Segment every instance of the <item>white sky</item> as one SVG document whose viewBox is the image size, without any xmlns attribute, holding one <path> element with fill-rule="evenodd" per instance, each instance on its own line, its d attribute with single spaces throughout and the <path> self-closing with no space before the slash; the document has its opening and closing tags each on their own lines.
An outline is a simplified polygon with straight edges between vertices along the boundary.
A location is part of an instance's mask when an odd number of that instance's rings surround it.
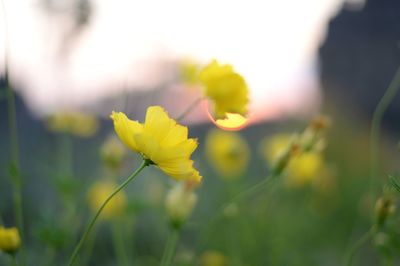
<svg viewBox="0 0 400 266">
<path fill-rule="evenodd" d="M 269 118 L 281 113 L 296 113 L 300 110 L 315 109 L 318 104 L 318 85 L 316 63 L 317 50 L 324 38 L 328 21 L 341 6 L 344 0 L 304 0 L 300 1 L 212 0 L 154 0 L 138 1 L 130 0 L 94 1 L 93 15 L 88 26 L 73 38 L 66 39 L 74 24 L 67 12 L 58 16 L 46 14 L 36 0 L 4 0 L 6 4 L 10 47 L 9 55 L 12 79 L 30 107 L 37 113 L 41 114 L 63 108 L 79 107 L 118 93 L 128 85 L 133 88 L 150 89 L 167 81 L 172 73 L 170 63 L 187 57 L 206 63 L 213 58 L 234 65 L 235 69 L 245 77 L 251 89 L 252 113 L 258 118 Z M 0 11 L 0 72 L 4 71 L 4 40 L 5 36 L 4 13 Z M 73 0 L 52 0 L 67 9 Z"/>
</svg>

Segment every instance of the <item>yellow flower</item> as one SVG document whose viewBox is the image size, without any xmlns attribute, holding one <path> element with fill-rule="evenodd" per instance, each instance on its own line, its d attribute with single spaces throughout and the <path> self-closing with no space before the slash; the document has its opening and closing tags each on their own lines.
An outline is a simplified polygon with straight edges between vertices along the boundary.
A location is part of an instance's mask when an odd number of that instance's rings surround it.
<svg viewBox="0 0 400 266">
<path fill-rule="evenodd" d="M 269 138 L 265 138 L 262 142 L 261 147 L 261 151 L 262 155 L 267 162 L 271 165 L 275 163 L 275 161 L 279 159 L 280 155 L 281 157 L 285 151 L 289 146 L 292 139 L 292 136 L 289 134 L 280 134 Z"/>
<path fill-rule="evenodd" d="M 225 177 L 234 177 L 239 175 L 246 167 L 248 163 L 250 153 L 249 148 L 246 142 L 238 133 L 225 131 L 217 129 L 214 129 L 208 133 L 205 144 L 206 154 L 210 162 L 219 173 Z"/>
<path fill-rule="evenodd" d="M 228 265 L 228 261 L 225 255 L 224 256 L 221 252 L 215 251 L 206 251 L 201 257 L 201 266 L 226 266 Z"/>
<path fill-rule="evenodd" d="M 188 138 L 188 128 L 178 124 L 172 119 L 168 115 L 162 107 L 158 106 L 152 106 L 147 109 L 145 122 L 142 124 L 137 121 L 130 120 L 124 113 L 118 112 L 113 112 L 111 116 L 114 122 L 115 130 L 122 142 L 131 149 L 142 154 L 143 157 L 150 160 L 168 175 L 177 180 L 184 180 L 193 179 L 200 183 L 201 177 L 198 171 L 193 168 L 193 161 L 189 158 L 198 145 L 196 139 Z"/>
<path fill-rule="evenodd" d="M 14 227 L 10 228 L 5 228 L 1 226 L 0 227 L 0 249 L 4 252 L 11 253 L 15 253 L 19 248 L 21 244 L 21 240 L 19 234 L 18 229 Z"/>
<path fill-rule="evenodd" d="M 248 110 L 248 104 L 249 100 L 248 95 L 248 88 L 244 79 L 240 74 L 236 73 L 231 65 L 221 65 L 215 60 L 214 60 L 201 70 L 199 76 L 200 80 L 204 86 L 206 96 L 210 98 L 213 102 L 214 115 L 218 118 L 224 118 L 226 113 L 237 113 L 242 115 L 246 115 Z"/>
<path fill-rule="evenodd" d="M 291 154 L 290 158 L 286 167 L 286 182 L 288 186 L 302 186 L 313 182 L 318 175 L 323 171 L 323 161 L 322 156 L 319 152 L 311 151 L 305 152 L 299 149 L 299 154 Z M 262 146 L 262 151 L 264 158 L 272 167 L 286 151 L 292 142 L 294 137 L 288 134 L 279 134 L 263 141 Z"/>
<path fill-rule="evenodd" d="M 178 227 L 182 225 L 186 221 L 188 217 L 191 213 L 194 207 L 197 202 L 197 196 L 194 192 L 194 187 L 189 183 L 178 183 L 169 191 L 166 197 L 166 202 L 165 200 L 167 212 L 173 225 Z"/>
<path fill-rule="evenodd" d="M 322 173 L 323 161 L 321 155 L 318 153 L 312 152 L 308 152 L 299 155 L 292 158 L 288 166 L 288 172 L 287 181 L 288 185 L 293 186 L 302 186 L 310 183 L 314 181 L 317 176 Z"/>
<path fill-rule="evenodd" d="M 63 132 L 72 134 L 77 136 L 84 137 L 89 137 L 95 134 L 99 128 L 99 124 L 97 119 L 93 116 L 89 114 L 78 112 L 61 112 L 49 116 L 47 119 L 47 126 L 49 130 L 56 132 Z"/>
<path fill-rule="evenodd" d="M 88 201 L 90 209 L 94 212 L 96 212 L 111 193 L 115 190 L 117 186 L 113 182 L 107 181 L 99 181 L 92 186 L 89 190 L 88 195 Z M 114 217 L 122 214 L 127 204 L 127 201 L 125 193 L 122 190 L 114 196 L 108 203 L 105 207 L 102 212 L 101 217 L 105 219 L 110 219 Z"/>
</svg>

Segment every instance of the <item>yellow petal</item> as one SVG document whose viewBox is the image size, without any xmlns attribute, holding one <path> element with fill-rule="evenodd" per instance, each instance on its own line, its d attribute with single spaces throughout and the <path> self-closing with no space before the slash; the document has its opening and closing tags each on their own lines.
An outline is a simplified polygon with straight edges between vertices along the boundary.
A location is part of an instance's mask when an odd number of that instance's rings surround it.
<svg viewBox="0 0 400 266">
<path fill-rule="evenodd" d="M 152 106 L 148 108 L 144 125 L 145 134 L 153 136 L 159 144 L 165 137 L 168 133 L 176 124 L 174 120 L 170 119 L 168 115 L 162 107 L 158 106 Z"/>
<path fill-rule="evenodd" d="M 143 130 L 143 126 L 139 123 L 136 121 L 130 120 L 124 113 L 120 112 L 112 112 L 112 113 L 111 117 L 114 123 L 114 127 L 117 134 L 123 143 L 130 148 L 135 151 L 140 151 L 138 148 L 136 143 L 133 137 L 136 134 L 140 134 Z"/>
</svg>

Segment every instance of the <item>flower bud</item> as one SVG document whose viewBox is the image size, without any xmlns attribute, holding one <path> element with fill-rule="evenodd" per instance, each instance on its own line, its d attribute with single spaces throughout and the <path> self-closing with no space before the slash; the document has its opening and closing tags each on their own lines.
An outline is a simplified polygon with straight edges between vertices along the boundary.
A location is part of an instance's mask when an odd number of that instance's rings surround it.
<svg viewBox="0 0 400 266">
<path fill-rule="evenodd" d="M 19 234 L 18 229 L 14 227 L 10 228 L 8 228 L 0 227 L 0 250 L 1 250 L 7 253 L 12 254 L 16 252 L 19 248 L 21 244 L 21 240 Z"/>
<path fill-rule="evenodd" d="M 194 207 L 197 202 L 197 196 L 193 190 L 193 186 L 179 183 L 171 189 L 168 193 L 166 197 L 166 207 L 172 226 L 178 228 L 186 221 L 188 217 L 191 213 Z"/>
<path fill-rule="evenodd" d="M 121 165 L 124 158 L 126 154 L 126 150 L 122 143 L 114 136 L 110 136 L 104 143 L 102 146 L 100 151 L 101 157 L 104 162 L 108 167 L 112 169 L 116 169 L 120 168 Z"/>
<path fill-rule="evenodd" d="M 378 226 L 379 227 L 383 225 L 388 217 L 389 216 L 394 213 L 395 209 L 395 206 L 392 198 L 390 197 L 382 197 L 377 200 L 375 206 L 376 222 Z"/>
</svg>

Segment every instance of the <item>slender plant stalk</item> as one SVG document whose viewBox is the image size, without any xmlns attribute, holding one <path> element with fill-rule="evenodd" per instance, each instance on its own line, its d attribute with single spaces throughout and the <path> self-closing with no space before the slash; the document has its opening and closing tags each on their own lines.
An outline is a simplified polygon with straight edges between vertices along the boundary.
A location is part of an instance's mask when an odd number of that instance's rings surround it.
<svg viewBox="0 0 400 266">
<path fill-rule="evenodd" d="M 376 181 L 380 171 L 379 154 L 379 147 L 381 131 L 381 125 L 384 114 L 393 100 L 397 93 L 400 86 L 400 66 L 396 71 L 395 75 L 386 91 L 381 99 L 378 104 L 373 114 L 371 129 L 370 140 L 370 181 L 371 191 L 374 192 L 376 185 Z"/>
<path fill-rule="evenodd" d="M 176 119 L 176 121 L 180 121 L 194 109 L 197 105 L 201 103 L 201 101 L 205 99 L 204 97 L 201 97 L 197 99 L 188 106 Z"/>
<path fill-rule="evenodd" d="M 123 235 L 121 231 L 121 226 L 115 223 L 119 221 L 114 221 L 112 227 L 113 242 L 117 258 L 118 264 L 120 266 L 128 266 L 129 264 L 129 260 L 126 252 L 124 240 Z"/>
<path fill-rule="evenodd" d="M 362 236 L 351 248 L 348 253 L 346 260 L 346 266 L 350 266 L 352 265 L 352 261 L 354 257 L 354 256 L 359 249 L 360 248 L 370 239 L 375 231 L 375 227 L 374 226 Z"/>
<path fill-rule="evenodd" d="M 11 257 L 12 265 L 15 266 L 19 266 L 17 259 L 15 254 L 12 254 Z"/>
<path fill-rule="evenodd" d="M 4 0 L 1 1 L 3 12 L 4 22 L 5 28 L 4 59 L 6 90 L 8 106 L 8 120 L 9 126 L 10 148 L 11 159 L 10 166 L 10 171 L 11 181 L 13 185 L 13 201 L 15 220 L 20 234 L 22 239 L 24 239 L 24 231 L 22 199 L 22 181 L 20 169 L 20 161 L 19 150 L 18 133 L 17 118 L 16 111 L 15 96 L 9 79 L 8 58 L 9 45 L 8 40 L 8 30 L 6 6 L 5 5 Z M 22 255 L 24 251 L 20 250 L 20 254 Z"/>
<path fill-rule="evenodd" d="M 176 228 L 171 228 L 171 231 L 166 244 L 160 266 L 170 266 L 172 263 L 176 249 L 179 238 L 180 233 L 180 229 Z"/>
<path fill-rule="evenodd" d="M 147 160 L 143 160 L 143 161 L 139 168 L 130 175 L 119 187 L 115 189 L 115 191 L 111 193 L 103 203 L 91 221 L 88 225 L 84 233 L 79 242 L 75 248 L 71 256 L 68 264 L 69 266 L 73 265 L 76 259 L 79 252 L 86 240 L 91 230 L 102 211 L 109 201 L 121 190 L 132 180 L 147 166 L 151 163 Z"/>
</svg>

